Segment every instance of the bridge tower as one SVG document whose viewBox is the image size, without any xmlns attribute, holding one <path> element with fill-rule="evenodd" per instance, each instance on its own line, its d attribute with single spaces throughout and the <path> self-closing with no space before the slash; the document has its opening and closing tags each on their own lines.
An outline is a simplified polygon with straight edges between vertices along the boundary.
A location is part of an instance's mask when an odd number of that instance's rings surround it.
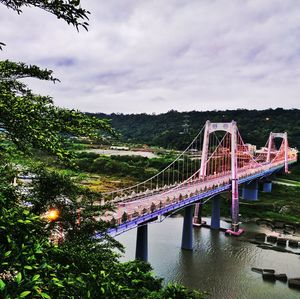
<svg viewBox="0 0 300 299">
<path fill-rule="evenodd" d="M 268 143 L 268 147 L 267 158 L 266 162 L 270 163 L 271 161 L 271 156 L 273 141 L 275 138 L 279 138 L 283 139 L 284 147 L 284 153 L 285 169 L 285 173 L 289 172 L 288 171 L 288 139 L 287 132 L 281 133 L 275 133 L 271 132 L 269 136 Z"/>
<path fill-rule="evenodd" d="M 200 166 L 199 178 L 200 180 L 204 180 L 206 173 L 208 153 L 209 140 L 209 136 L 210 132 L 209 131 L 209 127 L 210 121 L 208 120 L 205 125 L 204 133 L 204 137 L 202 149 L 201 165 Z M 195 204 L 194 216 L 193 223 L 194 226 L 201 226 L 202 222 L 201 217 L 201 202 L 199 202 Z"/>
<path fill-rule="evenodd" d="M 239 213 L 238 190 L 237 164 L 237 125 L 235 121 L 227 123 L 212 123 L 209 121 L 207 121 L 205 127 L 204 133 L 204 137 L 202 151 L 202 156 L 199 175 L 199 179 L 204 179 L 206 175 L 207 169 L 207 164 L 209 145 L 209 135 L 214 132 L 219 131 L 223 131 L 228 132 L 231 136 L 231 180 L 232 202 L 232 206 L 231 210 L 232 216 L 232 227 L 230 231 L 233 233 L 239 233 L 239 221 L 238 217 Z M 199 204 L 196 204 L 195 211 L 195 215 L 199 216 L 198 215 L 199 208 Z"/>
</svg>

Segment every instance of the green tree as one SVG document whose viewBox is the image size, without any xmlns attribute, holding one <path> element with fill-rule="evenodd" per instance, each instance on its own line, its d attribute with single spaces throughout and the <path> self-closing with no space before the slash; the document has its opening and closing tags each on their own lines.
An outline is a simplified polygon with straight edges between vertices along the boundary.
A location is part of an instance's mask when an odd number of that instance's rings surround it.
<svg viewBox="0 0 300 299">
<path fill-rule="evenodd" d="M 184 149 L 193 139 L 204 125 L 207 119 L 213 122 L 229 122 L 233 120 L 237 121 L 238 127 L 245 143 L 251 143 L 259 146 L 264 146 L 271 131 L 276 132 L 282 132 L 287 131 L 289 137 L 290 145 L 295 147 L 300 148 L 300 109 L 289 109 L 275 108 L 277 109 L 255 110 L 249 110 L 243 109 L 233 110 L 203 111 L 179 112 L 172 110 L 166 113 L 156 115 L 138 114 L 108 114 L 93 114 L 100 118 L 108 118 L 112 120 L 112 126 L 121 133 L 122 137 L 125 142 L 129 140 L 134 143 L 144 143 L 156 146 L 161 146 L 165 148 Z M 188 134 L 180 134 L 184 120 L 187 114 L 190 121 L 190 128 Z"/>
<path fill-rule="evenodd" d="M 78 29 L 80 27 L 87 29 L 88 23 L 85 21 L 88 20 L 89 11 L 82 8 L 81 9 L 80 0 L 50 0 L 52 1 L 44 0 L 0 0 L 0 2 L 7 7 L 14 10 L 19 14 L 22 12 L 22 7 L 31 7 L 31 6 L 39 8 L 56 15 L 58 19 L 62 19 L 68 23 L 74 26 Z"/>
<path fill-rule="evenodd" d="M 0 128 L 2 128 L 1 134 L 14 143 L 22 150 L 29 152 L 31 148 L 37 148 L 45 150 L 61 158 L 67 158 L 71 155 L 64 147 L 64 140 L 71 135 L 82 136 L 88 136 L 92 138 L 103 138 L 104 133 L 112 134 L 113 131 L 107 121 L 89 117 L 77 111 L 59 108 L 54 105 L 51 98 L 35 94 L 20 80 L 28 77 L 55 82 L 58 80 L 52 76 L 52 71 L 46 70 L 42 70 L 36 66 L 31 66 L 21 63 L 16 63 L 6 60 L 0 62 Z"/>
</svg>

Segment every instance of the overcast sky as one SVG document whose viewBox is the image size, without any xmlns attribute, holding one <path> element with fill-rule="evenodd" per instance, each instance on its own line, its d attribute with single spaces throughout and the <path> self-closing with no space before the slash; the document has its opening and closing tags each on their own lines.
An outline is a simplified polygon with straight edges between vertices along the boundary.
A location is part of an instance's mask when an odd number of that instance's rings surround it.
<svg viewBox="0 0 300 299">
<path fill-rule="evenodd" d="M 61 83 L 53 84 L 48 82 L 28 81 L 33 89 L 42 94 L 51 95 L 57 105 L 91 112 L 158 113 L 174 109 L 179 111 L 248 108 L 258 109 L 282 107 L 287 108 L 300 108 L 300 0 L 156 0 L 81 0 L 82 6 L 91 12 L 89 32 L 82 30 L 78 33 L 75 29 L 56 17 L 37 8 L 25 9 L 20 16 L 0 3 L 0 41 L 8 44 L 0 54 L 1 58 L 25 62 L 54 70 L 54 75 L 60 79 Z"/>
</svg>

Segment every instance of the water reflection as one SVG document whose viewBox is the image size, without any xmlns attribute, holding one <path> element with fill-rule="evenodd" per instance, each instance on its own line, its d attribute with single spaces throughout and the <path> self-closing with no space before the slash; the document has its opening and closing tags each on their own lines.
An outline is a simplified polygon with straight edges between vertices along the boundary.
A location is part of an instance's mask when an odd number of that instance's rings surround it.
<svg viewBox="0 0 300 299">
<path fill-rule="evenodd" d="M 240 299 L 265 298 L 280 299 L 287 298 L 300 299 L 300 292 L 288 288 L 287 284 L 281 282 L 269 283 L 263 281 L 261 275 L 251 271 L 251 267 L 270 268 L 274 269 L 279 273 L 285 273 L 290 277 L 300 277 L 300 258 L 296 255 L 261 249 L 248 242 L 241 242 L 238 238 L 226 237 L 224 233 L 203 228 L 194 229 L 194 251 L 188 251 L 180 250 L 183 217 L 167 218 L 163 223 L 149 225 L 149 260 L 158 276 L 164 277 L 166 282 L 172 281 L 182 283 L 189 287 L 207 290 L 211 294 L 211 298 L 223 299 Z M 136 229 L 117 237 L 126 248 L 126 253 L 122 260 L 130 260 L 134 258 L 135 251 Z M 244 227 L 250 232 L 268 232 L 266 228 L 251 224 Z M 223 227 L 229 224 L 222 223 Z"/>
</svg>

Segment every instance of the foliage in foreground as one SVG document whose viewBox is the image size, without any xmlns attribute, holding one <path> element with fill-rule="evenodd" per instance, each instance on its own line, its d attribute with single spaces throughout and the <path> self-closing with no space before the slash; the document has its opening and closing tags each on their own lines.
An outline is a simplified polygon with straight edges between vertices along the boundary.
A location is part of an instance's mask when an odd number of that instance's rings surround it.
<svg viewBox="0 0 300 299">
<path fill-rule="evenodd" d="M 201 293 L 190 291 L 179 285 L 169 285 L 165 288 L 162 287 L 162 280 L 154 277 L 150 265 L 139 261 L 120 263 L 114 248 L 121 248 L 120 244 L 108 236 L 105 236 L 99 240 L 90 237 L 95 228 L 105 230 L 105 224 L 100 222 L 94 223 L 86 205 L 86 211 L 79 226 L 76 220 L 76 214 L 70 203 L 63 205 L 61 201 L 54 201 L 63 196 L 71 196 L 75 192 L 80 193 L 77 186 L 72 184 L 70 179 L 56 173 L 51 173 L 45 170 L 40 171 L 41 182 L 35 181 L 31 194 L 28 198 L 38 198 L 42 193 L 49 200 L 42 200 L 37 210 L 42 211 L 44 207 L 60 203 L 61 215 L 57 223 L 47 223 L 38 215 L 32 212 L 35 207 L 28 208 L 22 202 L 25 198 L 19 191 L 10 184 L 14 174 L 12 169 L 8 170 L 7 164 L 1 166 L 1 175 L 3 179 L 0 185 L 0 253 L 0 296 L 4 298 L 104 298 L 201 298 Z M 64 230 L 65 240 L 60 246 L 54 245 L 49 241 L 50 234 L 54 233 L 56 225 Z M 45 187 L 43 179 L 47 178 L 49 189 Z M 53 184 L 59 187 L 53 189 Z M 81 197 L 85 196 L 81 191 Z"/>
<path fill-rule="evenodd" d="M 123 247 L 104 232 L 108 226 L 98 218 L 110 206 L 105 206 L 100 209 L 94 206 L 97 195 L 77 186 L 70 177 L 51 172 L 42 167 L 26 169 L 35 175 L 31 189 L 16 188 L 11 184 L 23 165 L 13 165 L 13 158 L 20 149 L 19 155 L 30 154 L 34 148 L 49 153 L 61 160 L 70 162 L 72 153 L 66 150 L 66 139 L 70 136 L 88 136 L 94 138 L 103 138 L 105 134 L 114 133 L 107 121 L 89 117 L 77 111 L 55 107 L 50 97 L 34 94 L 21 79 L 29 77 L 56 82 L 51 71 L 41 69 L 37 66 L 7 61 L 0 61 L 0 234 L 0 298 L 12 299 L 21 298 L 153 298 L 200 298 L 202 294 L 187 290 L 181 286 L 173 285 L 163 288 L 161 279 L 153 277 L 150 265 L 137 261 L 126 263 L 119 263 L 115 250 Z M 62 1 L 0 0 L 3 4 L 19 13 L 24 6 L 36 6 L 53 14 L 78 28 L 80 26 L 87 28 L 85 22 L 88 12 L 80 7 L 80 0 Z M 46 223 L 41 215 L 50 208 L 58 209 L 58 219 Z M 58 241 L 63 243 L 58 246 L 49 241 L 59 235 Z M 101 233 L 101 238 L 97 240 L 94 237 L 96 233 Z M 0 42 L 0 51 L 5 43 Z"/>
</svg>

